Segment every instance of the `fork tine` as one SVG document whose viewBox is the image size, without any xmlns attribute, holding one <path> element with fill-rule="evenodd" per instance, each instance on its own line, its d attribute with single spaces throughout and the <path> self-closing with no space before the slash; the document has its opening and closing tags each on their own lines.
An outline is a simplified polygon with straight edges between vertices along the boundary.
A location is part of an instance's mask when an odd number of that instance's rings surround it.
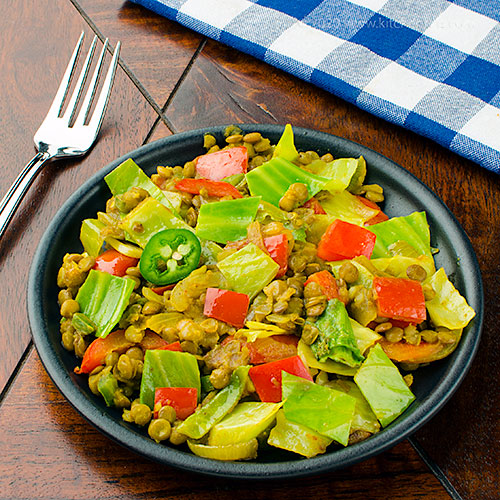
<svg viewBox="0 0 500 500">
<path fill-rule="evenodd" d="M 115 48 L 113 57 L 108 71 L 92 117 L 89 123 L 89 126 L 94 129 L 96 136 L 100 128 L 104 116 L 111 91 L 118 61 L 121 44 L 119 41 Z"/>
<path fill-rule="evenodd" d="M 76 112 L 80 98 L 82 94 L 85 84 L 91 65 L 97 41 L 97 36 L 94 36 L 94 38 L 84 63 L 84 65 L 81 71 L 77 82 L 69 103 L 66 111 L 65 116 L 69 114 L 68 125 L 72 125 L 71 124 Z"/>
<path fill-rule="evenodd" d="M 86 121 L 89 114 L 90 110 L 99 82 L 104 59 L 109 42 L 107 37 L 101 51 L 98 62 L 96 66 L 90 83 L 82 105 L 81 110 L 75 122 L 75 126 L 79 126 L 84 125 Z"/>
<path fill-rule="evenodd" d="M 48 116 L 58 117 L 60 113 L 69 89 L 72 76 L 74 72 L 84 37 L 84 32 L 82 32 L 71 57 L 57 92 L 48 112 Z"/>
</svg>

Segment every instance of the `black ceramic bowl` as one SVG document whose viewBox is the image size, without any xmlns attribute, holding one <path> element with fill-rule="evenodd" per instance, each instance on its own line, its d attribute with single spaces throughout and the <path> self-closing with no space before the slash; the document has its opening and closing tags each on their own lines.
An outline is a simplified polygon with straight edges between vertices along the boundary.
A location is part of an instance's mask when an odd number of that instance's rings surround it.
<svg viewBox="0 0 500 500">
<path fill-rule="evenodd" d="M 45 368 L 56 385 L 69 402 L 90 422 L 108 437 L 136 452 L 160 463 L 202 473 L 233 478 L 262 479 L 309 475 L 345 467 L 373 456 L 391 447 L 414 432 L 440 409 L 461 383 L 473 359 L 479 343 L 483 313 L 483 298 L 481 276 L 475 255 L 468 238 L 454 217 L 439 198 L 410 173 L 378 153 L 350 141 L 327 134 L 295 127 L 296 146 L 300 150 L 315 150 L 324 153 L 330 152 L 336 157 L 365 157 L 369 168 L 368 181 L 378 183 L 384 187 L 386 199 L 384 209 L 389 216 L 406 215 L 416 210 L 426 210 L 431 229 L 431 245 L 440 249 L 436 257 L 437 266 L 442 267 L 478 314 L 465 330 L 459 346 L 452 355 L 417 371 L 412 389 L 416 396 L 415 402 L 395 421 L 379 433 L 362 442 L 349 447 L 332 449 L 323 455 L 308 460 L 277 449 L 262 451 L 256 460 L 249 462 L 222 462 L 200 458 L 185 450 L 153 442 L 144 430 L 122 421 L 119 411 L 107 408 L 102 400 L 91 393 L 85 376 L 77 376 L 72 372 L 78 360 L 63 348 L 60 340 L 56 277 L 65 252 L 80 252 L 79 231 L 83 218 L 95 217 L 96 211 L 105 209 L 105 202 L 110 196 L 103 177 L 128 157 L 132 157 L 148 174 L 152 174 L 157 165 L 180 165 L 202 153 L 202 135 L 208 131 L 222 139 L 223 126 L 179 134 L 148 144 L 111 163 L 90 179 L 67 200 L 50 224 L 39 245 L 30 272 L 28 295 L 29 316 L 34 342 Z M 284 127 L 273 125 L 241 125 L 244 131 L 260 131 L 274 143 L 279 139 Z"/>
</svg>

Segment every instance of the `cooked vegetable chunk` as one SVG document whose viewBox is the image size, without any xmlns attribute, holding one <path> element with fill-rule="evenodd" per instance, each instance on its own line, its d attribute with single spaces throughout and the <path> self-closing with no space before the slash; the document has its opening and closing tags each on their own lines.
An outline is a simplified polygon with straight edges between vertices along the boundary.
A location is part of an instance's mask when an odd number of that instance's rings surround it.
<svg viewBox="0 0 500 500">
<path fill-rule="evenodd" d="M 356 383 L 383 427 L 387 426 L 394 420 L 408 407 L 415 397 L 406 384 L 397 367 L 393 364 L 385 353 L 380 345 L 377 345 L 371 349 L 361 367 L 354 377 L 355 384 Z"/>
<path fill-rule="evenodd" d="M 285 400 L 283 408 L 286 418 L 291 421 L 311 428 L 320 434 L 347 446 L 351 426 L 354 415 L 356 400 L 350 396 L 339 391 L 315 384 L 300 377 L 285 373 L 283 373 L 283 396 Z"/>
</svg>

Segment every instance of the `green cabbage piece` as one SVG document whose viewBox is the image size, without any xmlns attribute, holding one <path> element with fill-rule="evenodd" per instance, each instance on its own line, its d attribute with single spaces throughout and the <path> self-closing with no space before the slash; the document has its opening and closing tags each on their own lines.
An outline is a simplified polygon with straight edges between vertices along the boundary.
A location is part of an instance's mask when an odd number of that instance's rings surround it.
<svg viewBox="0 0 500 500">
<path fill-rule="evenodd" d="M 310 171 L 323 177 L 330 179 L 324 189 L 335 193 L 345 190 L 356 192 L 359 190 L 366 174 L 366 164 L 363 157 L 357 158 L 339 158 L 327 163 L 321 160 L 315 160 L 305 167 Z"/>
<path fill-rule="evenodd" d="M 104 243 L 104 238 L 99 231 L 105 226 L 105 224 L 96 219 L 85 219 L 82 223 L 80 233 L 80 240 L 82 243 L 84 250 L 91 256 L 96 257 L 99 255 Z"/>
<path fill-rule="evenodd" d="M 354 337 L 358 348 L 362 355 L 366 352 L 368 348 L 375 344 L 381 337 L 380 335 L 373 330 L 367 327 L 362 325 L 353 319 L 349 317 Z"/>
<path fill-rule="evenodd" d="M 320 434 L 347 446 L 356 403 L 354 398 L 342 392 L 319 385 L 300 377 L 282 372 L 282 391 L 284 402 L 283 409 L 287 420 L 309 427 Z"/>
<path fill-rule="evenodd" d="M 426 255 L 422 255 L 417 258 L 407 257 L 398 255 L 388 258 L 371 259 L 370 261 L 373 266 L 379 270 L 395 277 L 406 278 L 408 277 L 406 273 L 407 268 L 411 265 L 418 265 L 425 269 L 428 277 L 435 273 L 435 266 L 433 258 Z"/>
<path fill-rule="evenodd" d="M 156 349 L 154 350 L 147 350 L 145 355 L 140 390 L 140 402 L 147 405 L 153 410 L 156 389 L 166 387 L 192 387 L 197 389 L 199 399 L 201 392 L 201 384 L 198 363 L 194 355 L 185 352 L 181 352 L 166 350 Z"/>
<path fill-rule="evenodd" d="M 333 373 L 345 376 L 354 376 L 357 371 L 357 368 L 349 366 L 343 363 L 327 359 L 323 362 L 318 361 L 313 352 L 310 346 L 306 344 L 303 340 L 299 340 L 297 348 L 297 353 L 301 358 L 305 365 L 311 368 L 321 370 L 328 373 Z"/>
<path fill-rule="evenodd" d="M 176 193 L 167 194 L 157 187 L 136 163 L 130 157 L 103 178 L 114 196 L 123 194 L 133 187 L 139 187 L 144 189 L 154 198 L 170 210 L 177 215 L 174 204 L 180 206 L 179 198 Z"/>
<path fill-rule="evenodd" d="M 238 251 L 228 256 L 218 263 L 218 268 L 227 280 L 234 291 L 247 294 L 251 299 L 257 295 L 276 275 L 279 269 L 279 265 L 268 255 L 254 244 L 250 243 Z"/>
<path fill-rule="evenodd" d="M 128 239 L 143 248 L 145 247 L 150 238 L 160 231 L 167 229 L 187 229 L 193 232 L 193 229 L 182 220 L 176 217 L 174 213 L 154 198 L 148 197 L 140 203 L 122 219 L 120 226 L 126 231 Z"/>
<path fill-rule="evenodd" d="M 247 227 L 254 220 L 261 200 L 259 197 L 250 197 L 231 200 L 226 200 L 204 204 L 200 207 L 196 228 L 196 235 L 202 238 L 224 244 L 230 241 L 236 241 L 247 236 Z"/>
<path fill-rule="evenodd" d="M 476 313 L 468 304 L 466 300 L 448 279 L 443 268 L 440 268 L 437 272 L 428 278 L 424 283 L 430 285 L 436 293 L 435 297 L 431 300 L 426 302 L 427 309 L 432 322 L 436 327 L 441 326 L 445 327 L 451 330 L 455 330 L 463 328 L 473 319 Z"/>
<path fill-rule="evenodd" d="M 398 417 L 413 401 L 416 398 L 406 384 L 401 374 L 398 369 L 384 352 L 380 344 L 376 344 L 369 352 L 366 359 L 354 377 L 355 382 L 364 396 L 383 427 L 385 427 Z"/>
<path fill-rule="evenodd" d="M 294 136 L 292 126 L 289 124 L 287 124 L 284 129 L 283 133 L 276 146 L 273 153 L 273 158 L 280 157 L 292 162 L 296 161 L 298 159 L 299 155 L 294 144 Z"/>
<path fill-rule="evenodd" d="M 378 432 L 380 428 L 380 425 L 370 406 L 358 387 L 352 380 L 342 380 L 338 379 L 338 380 L 329 381 L 326 386 L 345 393 L 354 398 L 355 398 L 356 402 L 354 414 L 351 427 L 351 433 L 359 430 L 374 433 Z"/>
<path fill-rule="evenodd" d="M 279 202 L 290 186 L 295 183 L 301 183 L 306 184 L 310 198 L 324 188 L 328 181 L 325 177 L 318 176 L 299 167 L 287 160 L 281 157 L 275 157 L 270 160 L 259 167 L 252 170 L 246 174 L 246 178 L 249 190 L 252 196 L 260 196 L 263 200 L 279 207 Z"/>
<path fill-rule="evenodd" d="M 379 211 L 368 206 L 363 203 L 354 195 L 347 191 L 342 191 L 338 193 L 321 193 L 319 200 L 324 210 L 330 217 L 330 223 L 337 219 L 354 224 L 362 226 L 367 221 L 375 216 Z"/>
<path fill-rule="evenodd" d="M 350 319 L 343 303 L 337 299 L 333 299 L 328 301 L 327 307 L 323 313 L 316 321 L 314 325 L 320 332 L 317 338 L 311 346 L 311 348 L 319 362 L 323 362 L 328 359 L 346 364 L 351 367 L 359 366 L 364 359 L 357 345 Z"/>
<path fill-rule="evenodd" d="M 246 442 L 257 437 L 271 425 L 274 423 L 278 411 L 281 407 L 283 403 L 253 402 L 241 402 L 232 411 L 218 423 L 212 427 L 208 436 L 208 445 L 217 446 L 229 445 L 235 443 Z"/>
<path fill-rule="evenodd" d="M 120 319 L 127 306 L 134 287 L 134 281 L 128 278 L 124 278 L 112 275 L 108 273 L 96 270 L 91 270 L 82 286 L 80 288 L 75 299 L 78 303 L 80 307 L 80 311 L 96 325 L 96 337 L 104 338 L 109 334 Z"/>
<path fill-rule="evenodd" d="M 271 431 L 267 442 L 269 445 L 299 454 L 308 458 L 324 453 L 333 440 L 320 434 L 304 425 L 287 420 L 283 410 L 279 410 L 276 419 L 276 425 Z"/>
<path fill-rule="evenodd" d="M 374 249 L 371 258 L 373 259 L 385 257 L 392 257 L 389 247 L 393 244 L 399 241 L 405 241 L 414 248 L 418 255 L 425 255 L 432 258 L 430 243 L 430 231 L 425 212 L 415 212 L 407 216 L 398 217 L 394 217 L 388 220 L 377 224 L 371 225 L 368 229 L 377 236 Z"/>
</svg>

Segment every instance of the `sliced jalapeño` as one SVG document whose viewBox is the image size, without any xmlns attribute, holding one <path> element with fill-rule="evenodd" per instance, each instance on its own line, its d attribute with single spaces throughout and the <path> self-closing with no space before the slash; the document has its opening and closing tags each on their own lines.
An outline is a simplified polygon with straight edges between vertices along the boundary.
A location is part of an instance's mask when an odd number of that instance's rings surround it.
<svg viewBox="0 0 500 500">
<path fill-rule="evenodd" d="M 199 240 L 194 233 L 186 229 L 166 229 L 156 234 L 149 240 L 144 249 L 139 262 L 139 268 L 143 277 L 148 281 L 156 285 L 166 285 L 177 282 L 185 277 L 198 267 L 201 251 L 201 245 Z"/>
</svg>

